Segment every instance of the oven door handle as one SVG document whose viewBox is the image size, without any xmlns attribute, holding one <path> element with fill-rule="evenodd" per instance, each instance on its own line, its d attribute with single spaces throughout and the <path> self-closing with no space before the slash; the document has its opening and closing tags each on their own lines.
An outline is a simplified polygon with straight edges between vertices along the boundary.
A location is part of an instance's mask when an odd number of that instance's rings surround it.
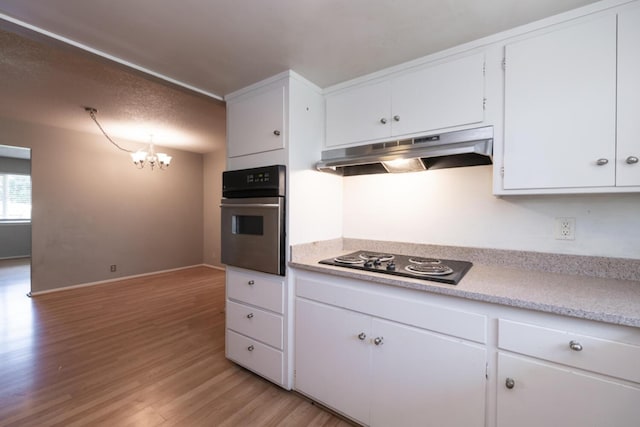
<svg viewBox="0 0 640 427">
<path fill-rule="evenodd" d="M 220 208 L 278 208 L 281 206 L 278 204 L 271 204 L 255 203 L 253 204 L 222 204 L 221 203 Z"/>
</svg>

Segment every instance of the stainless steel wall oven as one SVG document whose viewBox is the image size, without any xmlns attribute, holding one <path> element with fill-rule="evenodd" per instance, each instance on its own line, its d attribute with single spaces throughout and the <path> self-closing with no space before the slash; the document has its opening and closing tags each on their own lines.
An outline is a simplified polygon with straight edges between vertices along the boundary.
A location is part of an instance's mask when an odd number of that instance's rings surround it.
<svg viewBox="0 0 640 427">
<path fill-rule="evenodd" d="M 221 207 L 221 260 L 223 264 L 284 276 L 286 259 L 285 242 L 286 235 L 285 228 L 285 165 L 274 165 L 264 167 L 223 172 L 223 183 Z"/>
</svg>

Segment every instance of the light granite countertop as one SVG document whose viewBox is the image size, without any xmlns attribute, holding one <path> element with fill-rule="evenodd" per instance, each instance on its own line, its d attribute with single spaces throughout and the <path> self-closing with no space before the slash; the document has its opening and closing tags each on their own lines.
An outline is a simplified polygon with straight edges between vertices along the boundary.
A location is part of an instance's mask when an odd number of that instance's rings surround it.
<svg viewBox="0 0 640 427">
<path fill-rule="evenodd" d="M 532 253 L 528 252 L 462 248 L 356 240 L 339 239 L 330 241 L 293 246 L 290 267 L 339 276 L 474 300 L 635 327 L 640 327 L 640 280 L 636 279 L 636 274 L 640 274 L 640 260 L 633 260 Z M 320 260 L 360 249 L 383 251 L 394 253 L 468 260 L 475 264 L 456 286 L 446 284 L 320 264 Z M 587 274 L 569 273 L 581 265 L 592 265 L 594 262 L 607 266 L 605 273 L 597 273 L 608 277 L 596 277 Z M 496 260 L 492 263 L 482 262 L 487 259 Z M 534 260 L 530 262 L 522 264 L 523 260 Z M 534 264 L 535 270 L 528 264 Z"/>
</svg>

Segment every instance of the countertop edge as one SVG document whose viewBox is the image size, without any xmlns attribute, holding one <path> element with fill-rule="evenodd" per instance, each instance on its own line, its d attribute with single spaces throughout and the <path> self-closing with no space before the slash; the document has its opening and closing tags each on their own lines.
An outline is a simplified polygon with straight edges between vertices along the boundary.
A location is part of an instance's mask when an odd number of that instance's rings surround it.
<svg viewBox="0 0 640 427">
<path fill-rule="evenodd" d="M 635 317 L 600 311 L 579 308 L 561 304 L 551 304 L 529 299 L 515 298 L 488 293 L 478 292 L 452 287 L 446 287 L 436 284 L 408 279 L 403 279 L 395 276 L 377 275 L 356 270 L 349 270 L 334 268 L 320 264 L 297 261 L 288 262 L 289 267 L 336 276 L 400 287 L 471 300 L 543 312 L 577 318 L 631 327 L 640 327 L 640 316 Z M 523 274 L 528 273 L 523 270 Z"/>
</svg>

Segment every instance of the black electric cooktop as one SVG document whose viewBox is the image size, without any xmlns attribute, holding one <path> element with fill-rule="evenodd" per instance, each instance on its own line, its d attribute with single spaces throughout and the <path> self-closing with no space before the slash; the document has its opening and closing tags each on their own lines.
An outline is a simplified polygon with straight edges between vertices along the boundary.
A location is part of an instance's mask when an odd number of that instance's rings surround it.
<svg viewBox="0 0 640 427">
<path fill-rule="evenodd" d="M 406 277 L 456 285 L 472 266 L 472 262 L 424 257 L 372 252 L 373 251 L 357 251 L 352 253 L 318 261 L 322 264 L 367 271 Z"/>
</svg>

